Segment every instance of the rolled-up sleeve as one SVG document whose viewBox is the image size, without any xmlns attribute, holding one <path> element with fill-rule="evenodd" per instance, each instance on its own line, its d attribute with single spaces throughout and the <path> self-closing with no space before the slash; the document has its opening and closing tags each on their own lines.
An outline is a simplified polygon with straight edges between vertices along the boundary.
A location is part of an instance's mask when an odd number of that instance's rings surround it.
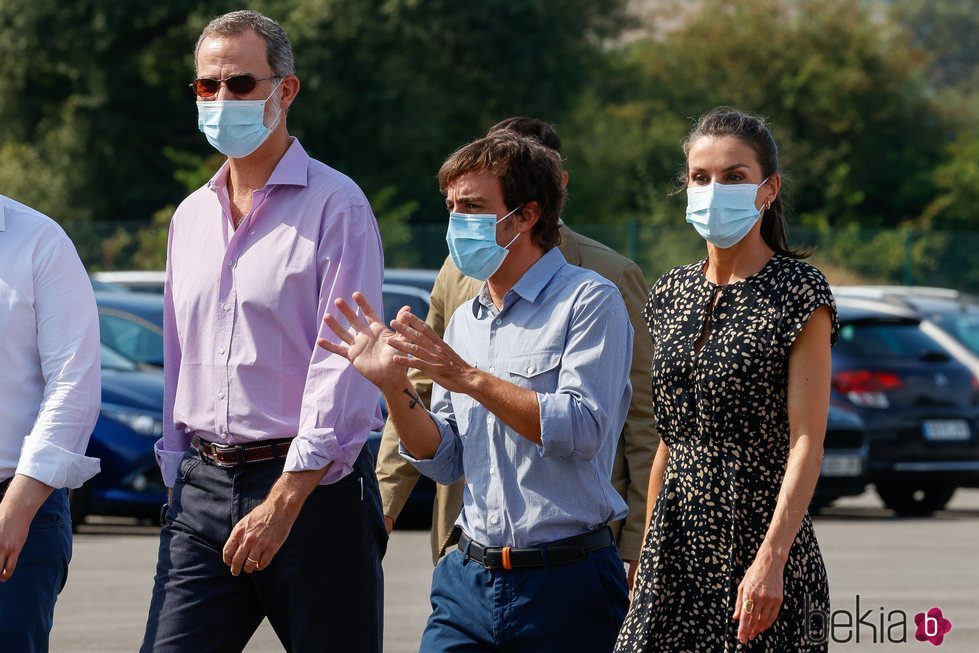
<svg viewBox="0 0 979 653">
<path fill-rule="evenodd" d="M 540 411 L 542 444 L 538 449 L 541 455 L 590 461 L 597 455 L 607 437 L 618 437 L 626 417 L 631 396 L 629 373 L 631 363 L 633 330 L 619 290 L 610 285 L 598 284 L 584 290 L 572 314 L 556 392 L 550 393 L 537 392 Z"/>
<path fill-rule="evenodd" d="M 433 404 L 430 414 L 439 431 L 441 439 L 438 449 L 431 459 L 416 459 L 408 452 L 403 443 L 399 443 L 399 450 L 402 457 L 413 465 L 421 473 L 444 486 L 453 483 L 463 476 L 463 442 L 459 436 L 451 401 L 451 394 L 437 384 L 433 384 L 432 400 Z"/>
<path fill-rule="evenodd" d="M 98 315 L 92 288 L 75 248 L 64 235 L 47 243 L 34 261 L 34 308 L 36 317 L 37 343 L 44 383 L 43 399 L 33 427 L 22 448 L 16 472 L 55 488 L 77 488 L 100 471 L 99 460 L 84 455 L 100 409 L 101 388 L 100 349 Z"/>
<path fill-rule="evenodd" d="M 342 356 L 332 354 L 314 345 L 304 388 L 299 431 L 292 444 L 283 470 L 287 472 L 328 468 L 321 482 L 325 484 L 336 482 L 350 472 L 371 431 L 383 426 L 379 404 L 380 392 Z M 353 205 L 339 211 L 328 221 L 317 250 L 317 263 L 322 280 L 318 299 L 317 336 L 338 342 L 338 337 L 321 321 L 325 312 L 335 312 L 334 300 L 341 297 L 351 303 L 354 290 L 362 293 L 378 313 L 382 313 L 383 254 L 377 223 L 367 203 Z"/>
</svg>

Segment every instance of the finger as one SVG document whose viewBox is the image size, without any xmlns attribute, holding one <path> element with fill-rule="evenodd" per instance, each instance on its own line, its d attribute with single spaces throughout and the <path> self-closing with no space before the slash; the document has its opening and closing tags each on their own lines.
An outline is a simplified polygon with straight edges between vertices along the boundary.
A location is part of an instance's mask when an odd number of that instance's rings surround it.
<svg viewBox="0 0 979 653">
<path fill-rule="evenodd" d="M 354 344 L 354 338 L 350 333 L 348 329 L 344 328 L 334 316 L 329 313 L 325 313 L 323 320 L 326 325 L 344 342 L 349 345 Z"/>
<path fill-rule="evenodd" d="M 239 547 L 240 531 L 239 527 L 237 525 L 232 531 L 225 545 L 222 550 L 222 558 L 225 564 L 230 566 Z"/>
<path fill-rule="evenodd" d="M 748 635 L 751 630 L 754 617 L 754 612 L 757 608 L 757 605 L 753 605 L 751 613 L 743 610 L 739 621 L 738 634 L 739 641 L 743 643 L 748 641 Z M 741 605 L 743 606 L 743 601 L 752 600 L 752 597 L 748 593 L 744 593 Z"/>
<path fill-rule="evenodd" d="M 403 312 L 398 315 L 399 322 L 411 327 L 420 333 L 425 338 L 431 342 L 441 347 L 444 343 L 443 339 L 439 337 L 433 328 L 415 314 L 408 312 Z"/>
<path fill-rule="evenodd" d="M 246 556 L 242 570 L 246 573 L 251 573 L 262 570 L 262 563 L 261 554 L 253 552 Z"/>
<path fill-rule="evenodd" d="M 739 620 L 741 616 L 741 610 L 743 603 L 743 586 L 739 585 L 737 593 L 737 597 L 735 603 L 735 607 L 733 615 L 731 620 Z"/>
<path fill-rule="evenodd" d="M 18 558 L 16 553 L 10 552 L 5 559 L 0 562 L 0 582 L 5 582 L 11 578 L 15 570 Z"/>
<path fill-rule="evenodd" d="M 430 339 L 426 337 L 417 329 L 401 321 L 396 320 L 392 322 L 392 328 L 403 338 L 410 342 L 435 353 L 441 355 L 441 351 Z"/>
<path fill-rule="evenodd" d="M 338 344 L 324 338 L 317 338 L 317 344 L 318 346 L 330 352 L 344 357 L 349 359 L 348 352 L 349 354 L 349 348 L 345 346 Z"/>
<path fill-rule="evenodd" d="M 379 317 L 374 308 L 363 294 L 359 292 L 354 292 L 353 297 L 354 301 L 360 308 L 367 319 L 368 323 L 376 322 L 382 324 L 384 324 L 383 320 Z"/>
<path fill-rule="evenodd" d="M 424 373 L 429 377 L 434 379 L 440 369 L 439 365 L 431 363 L 416 357 L 411 357 L 395 355 L 393 359 L 396 364 L 405 367 L 416 369 Z"/>
<path fill-rule="evenodd" d="M 335 304 L 341 313 L 355 331 L 360 332 L 368 330 L 368 325 L 350 306 L 344 299 L 339 298 L 335 300 Z"/>
</svg>

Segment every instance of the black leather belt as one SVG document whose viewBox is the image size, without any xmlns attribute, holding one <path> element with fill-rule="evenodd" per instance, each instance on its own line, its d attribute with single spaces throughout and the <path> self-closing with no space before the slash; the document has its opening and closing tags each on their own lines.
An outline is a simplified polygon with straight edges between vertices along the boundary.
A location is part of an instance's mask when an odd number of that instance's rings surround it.
<svg viewBox="0 0 979 653">
<path fill-rule="evenodd" d="M 265 462 L 285 458 L 291 445 L 292 439 L 279 439 L 239 445 L 228 445 L 207 441 L 194 434 L 191 443 L 194 449 L 208 462 L 222 468 L 231 468 L 251 463 Z"/>
<path fill-rule="evenodd" d="M 537 567 L 566 564 L 584 559 L 587 553 L 611 546 L 614 543 L 610 528 L 606 526 L 591 532 L 536 546 L 531 548 L 489 547 L 478 544 L 463 532 L 457 547 L 465 556 L 489 569 L 512 569 Z"/>
</svg>

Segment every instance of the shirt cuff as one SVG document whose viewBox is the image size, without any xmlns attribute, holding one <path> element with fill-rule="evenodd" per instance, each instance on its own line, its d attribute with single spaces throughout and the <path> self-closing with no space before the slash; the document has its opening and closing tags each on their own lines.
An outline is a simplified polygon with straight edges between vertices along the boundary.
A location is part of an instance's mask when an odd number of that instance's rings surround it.
<svg viewBox="0 0 979 653">
<path fill-rule="evenodd" d="M 16 473 L 32 478 L 56 489 L 67 488 L 78 488 L 100 471 L 100 462 L 98 458 L 89 457 L 69 451 L 48 442 L 42 441 L 27 440 L 22 449 Z"/>
<path fill-rule="evenodd" d="M 299 435 L 293 439 L 285 461 L 283 472 L 294 472 L 314 470 L 321 470 L 329 466 L 319 484 L 323 485 L 335 483 L 353 471 L 353 462 L 357 459 L 349 460 L 344 448 L 339 445 L 332 429 L 315 429 Z M 352 448 L 357 444 L 351 440 L 347 445 Z M 355 448 L 358 455 L 364 442 Z"/>
<path fill-rule="evenodd" d="M 154 452 L 157 463 L 159 465 L 165 486 L 173 489 L 182 459 L 186 453 L 186 450 L 177 452 L 165 450 L 162 437 L 154 445 Z"/>
<path fill-rule="evenodd" d="M 570 407 L 570 396 L 557 394 L 537 393 L 540 415 L 541 443 L 538 447 L 539 454 L 543 457 L 555 457 L 570 458 L 574 453 L 574 443 L 572 431 L 569 427 L 572 423 Z"/>
<path fill-rule="evenodd" d="M 456 481 L 461 475 L 459 457 L 462 453 L 458 450 L 459 444 L 459 438 L 447 421 L 430 412 L 431 416 L 439 430 L 441 438 L 440 444 L 432 458 L 428 459 L 417 459 L 412 456 L 405 447 L 403 442 L 399 442 L 399 452 L 402 457 L 413 465 L 421 473 L 438 483 L 448 485 Z"/>
</svg>

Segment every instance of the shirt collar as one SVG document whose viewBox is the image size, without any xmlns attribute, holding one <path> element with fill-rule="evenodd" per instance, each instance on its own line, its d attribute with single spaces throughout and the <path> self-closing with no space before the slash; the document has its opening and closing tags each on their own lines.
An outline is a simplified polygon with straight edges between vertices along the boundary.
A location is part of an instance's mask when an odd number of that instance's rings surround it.
<svg viewBox="0 0 979 653">
<path fill-rule="evenodd" d="M 540 294 L 559 270 L 567 264 L 566 260 L 558 247 L 552 247 L 525 272 L 507 294 L 508 298 L 513 293 L 523 299 L 532 303 L 536 302 Z M 483 282 L 479 293 L 473 302 L 473 309 L 474 315 L 478 316 L 480 305 L 495 311 L 495 307 L 490 296 L 487 283 Z M 504 310 L 509 303 L 505 297 L 504 302 Z"/>
<path fill-rule="evenodd" d="M 265 186 L 284 185 L 307 186 L 309 157 L 297 139 L 293 136 L 291 145 L 276 165 Z M 213 191 L 217 191 L 226 188 L 229 172 L 230 163 L 226 160 L 223 164 L 207 183 L 208 188 Z"/>
</svg>

